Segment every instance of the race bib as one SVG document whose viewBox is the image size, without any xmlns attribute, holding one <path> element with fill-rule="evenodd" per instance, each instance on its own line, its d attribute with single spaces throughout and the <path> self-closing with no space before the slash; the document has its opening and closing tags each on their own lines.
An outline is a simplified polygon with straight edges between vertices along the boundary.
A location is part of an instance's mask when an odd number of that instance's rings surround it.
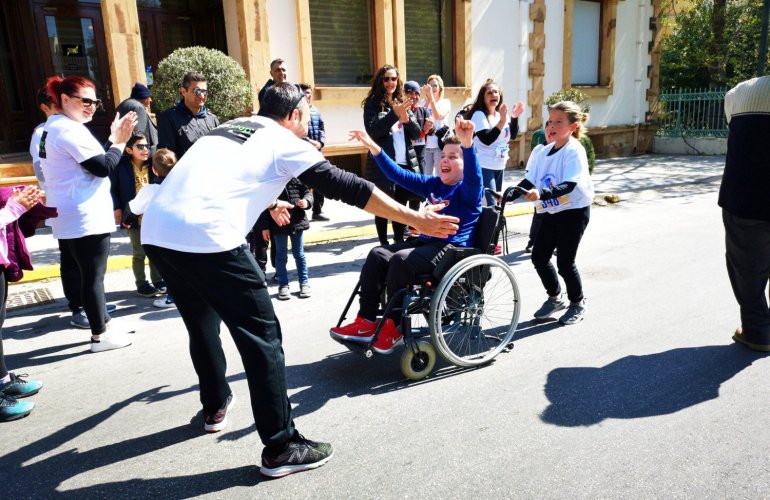
<svg viewBox="0 0 770 500">
<path fill-rule="evenodd" d="M 570 208 L 571 204 L 569 197 L 569 194 L 567 194 L 557 198 L 553 198 L 546 200 L 538 200 L 535 206 L 537 213 L 554 212 L 564 210 Z"/>
</svg>

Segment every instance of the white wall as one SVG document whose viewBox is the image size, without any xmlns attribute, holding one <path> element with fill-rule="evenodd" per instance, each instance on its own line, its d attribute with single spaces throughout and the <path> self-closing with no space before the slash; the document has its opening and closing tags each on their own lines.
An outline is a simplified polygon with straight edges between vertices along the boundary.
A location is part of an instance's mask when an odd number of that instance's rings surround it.
<svg viewBox="0 0 770 500">
<path fill-rule="evenodd" d="M 267 0 L 267 10 L 268 34 L 270 50 L 270 61 L 280 57 L 285 61 L 288 81 L 299 83 L 299 54 L 296 3 L 294 0 Z M 260 81 L 259 86 L 270 78 L 268 67 L 264 69 L 264 81 Z"/>
<path fill-rule="evenodd" d="M 502 86 L 506 102 L 510 105 L 520 100 L 526 103 L 527 93 L 531 88 L 531 81 L 527 75 L 529 61 L 531 57 L 528 45 L 528 34 L 530 29 L 528 0 L 473 0 L 472 5 L 472 28 L 471 97 L 469 102 L 474 100 L 480 88 L 488 78 L 492 78 Z M 523 128 L 530 113 L 528 109 L 520 119 L 520 126 Z M 457 103 L 458 110 L 463 103 Z"/>
</svg>

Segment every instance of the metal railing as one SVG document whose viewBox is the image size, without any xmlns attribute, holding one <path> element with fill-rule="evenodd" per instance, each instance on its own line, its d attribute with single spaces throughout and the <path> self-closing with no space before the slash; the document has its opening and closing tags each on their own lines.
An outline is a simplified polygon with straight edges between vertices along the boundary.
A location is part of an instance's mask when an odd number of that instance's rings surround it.
<svg viewBox="0 0 770 500">
<path fill-rule="evenodd" d="M 724 108 L 724 97 L 730 88 L 720 89 L 679 89 L 675 91 L 660 94 L 658 100 L 658 108 L 655 112 L 656 117 L 660 124 L 656 135 L 666 137 L 727 137 L 728 128 Z"/>
</svg>

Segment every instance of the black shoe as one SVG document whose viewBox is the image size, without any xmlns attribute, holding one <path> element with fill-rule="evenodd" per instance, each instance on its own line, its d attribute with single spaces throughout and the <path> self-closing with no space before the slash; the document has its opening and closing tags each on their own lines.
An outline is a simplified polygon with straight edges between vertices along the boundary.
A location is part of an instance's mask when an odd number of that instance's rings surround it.
<svg viewBox="0 0 770 500">
<path fill-rule="evenodd" d="M 533 245 L 529 244 L 525 247 L 524 252 L 527 253 L 532 253 L 533 247 Z"/>
<path fill-rule="evenodd" d="M 215 414 L 205 414 L 204 430 L 207 432 L 212 433 L 218 432 L 224 429 L 227 425 L 227 414 L 232 408 L 234 404 L 235 398 L 234 394 L 230 394 L 221 408 Z"/>
<path fill-rule="evenodd" d="M 160 294 L 167 294 L 167 288 L 166 284 L 164 280 L 160 280 L 158 281 L 153 283 L 153 286 L 157 289 Z"/>
<path fill-rule="evenodd" d="M 265 448 L 262 453 L 262 465 L 259 472 L 267 477 L 278 478 L 290 474 L 320 467 L 330 460 L 333 454 L 332 444 L 310 441 L 297 432 L 294 437 L 281 452 L 272 452 Z"/>
<path fill-rule="evenodd" d="M 146 297 L 154 297 L 160 294 L 158 289 L 146 281 L 144 284 L 138 287 L 136 292 L 139 296 Z"/>
<path fill-rule="evenodd" d="M 314 221 L 328 221 L 331 219 L 330 218 L 321 213 L 317 213 L 319 214 L 313 214 L 312 219 Z"/>
</svg>

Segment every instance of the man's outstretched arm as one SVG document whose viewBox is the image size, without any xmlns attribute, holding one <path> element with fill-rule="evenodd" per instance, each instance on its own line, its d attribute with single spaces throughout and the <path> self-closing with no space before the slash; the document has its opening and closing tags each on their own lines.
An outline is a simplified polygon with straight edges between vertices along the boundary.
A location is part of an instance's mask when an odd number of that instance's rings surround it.
<svg viewBox="0 0 770 500">
<path fill-rule="evenodd" d="M 458 226 L 459 219 L 437 213 L 442 207 L 429 207 L 418 212 L 412 210 L 398 203 L 376 187 L 370 182 L 360 178 L 352 173 L 342 170 L 334 166 L 327 161 L 323 161 L 313 166 L 298 176 L 299 180 L 311 188 L 316 189 L 326 197 L 359 207 L 372 214 L 407 224 L 424 234 L 436 237 L 443 238 L 456 233 Z"/>
</svg>

